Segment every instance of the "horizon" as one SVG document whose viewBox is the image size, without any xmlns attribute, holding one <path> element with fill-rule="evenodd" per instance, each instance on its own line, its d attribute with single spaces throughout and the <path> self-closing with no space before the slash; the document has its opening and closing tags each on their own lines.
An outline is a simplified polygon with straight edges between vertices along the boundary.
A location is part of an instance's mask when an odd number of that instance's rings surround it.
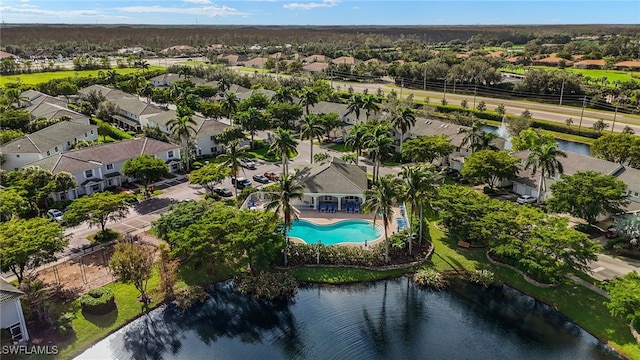
<svg viewBox="0 0 640 360">
<path fill-rule="evenodd" d="M 115 0 L 90 2 L 74 0 L 51 1 L 39 0 L 17 0 L 8 5 L 8 1 L 0 0 L 0 17 L 3 26 L 37 25 L 182 26 L 387 26 L 535 26 L 562 25 L 636 25 L 640 23 L 640 1 L 630 0 L 602 1 L 558 1 L 536 0 L 488 1 L 449 1 L 433 0 L 411 1 L 305 0 L 234 0 L 224 1 L 202 0 Z"/>
</svg>

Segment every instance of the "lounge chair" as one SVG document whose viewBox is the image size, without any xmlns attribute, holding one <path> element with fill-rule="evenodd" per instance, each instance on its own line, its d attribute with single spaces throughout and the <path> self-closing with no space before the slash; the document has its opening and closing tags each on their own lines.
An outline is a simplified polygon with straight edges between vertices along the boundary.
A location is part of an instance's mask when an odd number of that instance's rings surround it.
<svg viewBox="0 0 640 360">
<path fill-rule="evenodd" d="M 328 213 L 329 211 L 329 205 L 326 205 L 324 211 L 324 212 Z"/>
<path fill-rule="evenodd" d="M 321 204 L 318 204 L 317 207 L 317 212 L 321 212 Z"/>
<path fill-rule="evenodd" d="M 351 212 L 351 206 L 347 204 L 346 207 L 346 212 L 349 213 Z"/>
</svg>

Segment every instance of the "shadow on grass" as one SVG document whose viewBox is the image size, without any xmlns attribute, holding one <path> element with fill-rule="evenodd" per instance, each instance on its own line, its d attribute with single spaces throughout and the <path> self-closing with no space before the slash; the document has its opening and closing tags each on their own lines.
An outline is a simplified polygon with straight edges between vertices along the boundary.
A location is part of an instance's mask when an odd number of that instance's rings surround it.
<svg viewBox="0 0 640 360">
<path fill-rule="evenodd" d="M 107 328 L 111 326 L 116 322 L 118 315 L 118 308 L 106 314 L 102 315 L 98 315 L 88 314 L 84 312 L 82 313 L 85 318 L 90 322 L 96 326 L 100 328 Z"/>
<path fill-rule="evenodd" d="M 234 274 L 234 270 L 226 266 L 217 265 L 211 263 L 203 264 L 199 267 L 189 263 L 185 263 L 180 266 L 178 270 L 181 279 L 187 286 L 207 286 L 216 282 L 227 279 Z"/>
</svg>

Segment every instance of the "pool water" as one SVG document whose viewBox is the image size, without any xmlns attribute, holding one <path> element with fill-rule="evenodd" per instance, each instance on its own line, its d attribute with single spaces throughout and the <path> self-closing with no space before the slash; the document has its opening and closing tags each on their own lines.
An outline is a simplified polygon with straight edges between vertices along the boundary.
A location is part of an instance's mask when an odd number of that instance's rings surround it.
<svg viewBox="0 0 640 360">
<path fill-rule="evenodd" d="M 320 239 L 323 245 L 333 245 L 341 243 L 365 243 L 365 241 L 372 241 L 378 239 L 381 235 L 381 227 L 377 225 L 374 227 L 371 222 L 362 220 L 346 220 L 331 224 L 325 225 L 318 225 L 308 221 L 302 220 L 297 220 L 292 222 L 292 226 L 287 233 L 288 236 L 299 238 L 308 244 L 316 244 Z"/>
</svg>

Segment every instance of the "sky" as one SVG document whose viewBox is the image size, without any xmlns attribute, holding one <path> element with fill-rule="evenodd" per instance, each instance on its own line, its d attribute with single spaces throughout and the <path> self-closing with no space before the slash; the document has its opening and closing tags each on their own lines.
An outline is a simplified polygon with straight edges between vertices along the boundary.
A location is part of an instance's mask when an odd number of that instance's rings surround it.
<svg viewBox="0 0 640 360">
<path fill-rule="evenodd" d="M 166 25 L 474 25 L 535 24 L 640 24 L 640 0 L 610 0 L 599 1 L 581 0 L 563 1 L 541 0 L 466 1 L 452 0 L 445 1 L 429 0 L 400 1 L 350 0 L 178 0 L 0 0 L 0 18 L 3 23 L 56 23 L 79 24 L 143 24 Z"/>
</svg>

